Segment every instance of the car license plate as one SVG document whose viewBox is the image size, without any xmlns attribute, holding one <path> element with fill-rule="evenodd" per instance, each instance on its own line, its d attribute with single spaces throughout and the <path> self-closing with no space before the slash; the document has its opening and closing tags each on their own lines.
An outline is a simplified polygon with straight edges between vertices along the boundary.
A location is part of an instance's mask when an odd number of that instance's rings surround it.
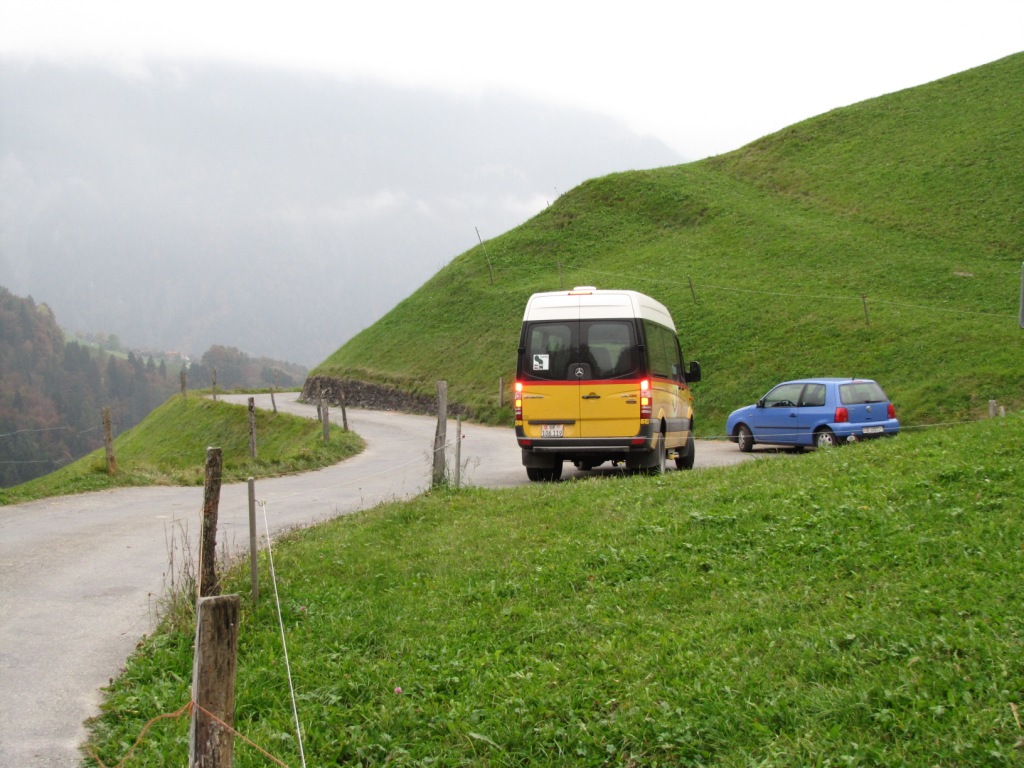
<svg viewBox="0 0 1024 768">
<path fill-rule="evenodd" d="M 884 426 L 872 426 L 863 428 L 863 433 L 867 435 L 870 434 L 881 434 L 884 430 Z"/>
<path fill-rule="evenodd" d="M 564 426 L 560 424 L 556 425 L 541 425 L 541 438 L 562 438 L 564 433 Z"/>
</svg>

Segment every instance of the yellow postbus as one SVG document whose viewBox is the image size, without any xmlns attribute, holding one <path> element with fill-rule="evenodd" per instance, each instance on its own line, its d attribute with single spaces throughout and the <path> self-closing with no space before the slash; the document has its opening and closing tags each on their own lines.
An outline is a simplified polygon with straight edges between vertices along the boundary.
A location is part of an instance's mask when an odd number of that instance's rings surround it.
<svg viewBox="0 0 1024 768">
<path fill-rule="evenodd" d="M 695 452 L 693 436 L 693 401 L 690 385 L 701 379 L 700 363 L 693 361 L 685 368 L 675 325 L 667 308 L 649 296 L 630 290 L 599 290 L 590 286 L 531 295 L 525 310 L 519 347 L 515 388 L 515 431 L 530 480 L 559 480 L 564 461 L 571 461 L 578 469 L 589 470 L 611 461 L 632 470 L 664 471 L 666 460 L 674 459 L 679 469 L 692 469 Z"/>
</svg>

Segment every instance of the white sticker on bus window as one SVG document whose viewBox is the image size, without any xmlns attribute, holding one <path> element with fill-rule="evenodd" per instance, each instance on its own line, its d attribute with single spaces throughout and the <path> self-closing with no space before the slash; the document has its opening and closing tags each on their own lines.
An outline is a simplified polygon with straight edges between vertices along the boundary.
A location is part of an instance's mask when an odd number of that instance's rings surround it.
<svg viewBox="0 0 1024 768">
<path fill-rule="evenodd" d="M 549 370 L 549 354 L 533 354 L 533 371 L 545 371 Z"/>
</svg>

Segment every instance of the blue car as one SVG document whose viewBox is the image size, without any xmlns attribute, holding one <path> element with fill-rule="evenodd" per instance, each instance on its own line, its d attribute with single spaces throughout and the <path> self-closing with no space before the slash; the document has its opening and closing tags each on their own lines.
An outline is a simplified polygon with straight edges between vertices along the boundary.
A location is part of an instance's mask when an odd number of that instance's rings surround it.
<svg viewBox="0 0 1024 768">
<path fill-rule="evenodd" d="M 895 408 L 882 388 L 874 380 L 841 378 L 817 378 L 789 381 L 778 384 L 756 403 L 733 411 L 727 419 L 727 433 L 731 441 L 737 443 L 740 451 L 749 452 L 756 443 L 805 447 L 824 447 L 876 437 L 897 435 L 899 428 Z"/>
</svg>

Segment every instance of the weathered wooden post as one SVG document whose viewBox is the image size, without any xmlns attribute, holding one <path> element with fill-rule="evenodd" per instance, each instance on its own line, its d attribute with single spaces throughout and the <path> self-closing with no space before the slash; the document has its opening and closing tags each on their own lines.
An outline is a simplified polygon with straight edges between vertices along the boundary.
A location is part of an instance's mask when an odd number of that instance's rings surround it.
<svg viewBox="0 0 1024 768">
<path fill-rule="evenodd" d="M 109 407 L 103 407 L 102 415 L 104 434 L 104 440 L 107 469 L 108 475 L 114 476 L 117 472 L 117 465 L 113 442 L 111 412 Z"/>
<path fill-rule="evenodd" d="M 216 573 L 216 538 L 222 471 L 222 450 L 216 447 L 207 447 L 204 494 L 200 540 L 198 598 L 219 595 L 219 585 Z"/>
<path fill-rule="evenodd" d="M 437 424 L 434 442 L 432 487 L 437 487 L 443 485 L 445 478 L 445 464 L 447 404 L 447 383 L 443 381 L 437 381 Z"/>
<path fill-rule="evenodd" d="M 347 418 L 346 399 L 344 388 L 339 389 L 339 400 L 342 416 L 342 425 L 344 433 L 349 431 Z"/>
<path fill-rule="evenodd" d="M 327 444 L 330 440 L 330 430 L 329 407 L 328 399 L 323 397 L 322 404 L 322 411 L 321 416 L 323 432 L 323 441 Z"/>
<path fill-rule="evenodd" d="M 217 377 L 216 370 L 214 367 L 212 370 L 212 397 L 215 402 L 217 399 Z"/>
<path fill-rule="evenodd" d="M 498 382 L 498 402 L 499 408 L 503 407 L 504 403 L 504 377 L 500 375 Z"/>
<path fill-rule="evenodd" d="M 255 510 L 256 504 L 254 478 L 250 476 L 247 481 L 248 489 L 249 544 L 250 548 L 250 562 L 251 592 L 253 604 L 257 604 L 259 599 L 258 570 L 258 558 L 256 524 Z"/>
<path fill-rule="evenodd" d="M 275 391 L 278 387 L 278 381 L 279 371 L 275 369 L 274 376 L 274 383 L 270 390 L 270 393 L 273 413 L 277 414 L 277 409 L 275 395 Z"/>
<path fill-rule="evenodd" d="M 240 599 L 238 595 L 199 598 L 197 605 L 192 690 L 192 711 L 189 740 L 189 768 L 231 768 L 233 761 L 235 687 Z"/>
<path fill-rule="evenodd" d="M 249 450 L 250 456 L 254 461 L 257 457 L 256 438 L 256 426 L 255 403 L 255 397 L 249 397 L 248 402 L 249 443 Z"/>
</svg>

